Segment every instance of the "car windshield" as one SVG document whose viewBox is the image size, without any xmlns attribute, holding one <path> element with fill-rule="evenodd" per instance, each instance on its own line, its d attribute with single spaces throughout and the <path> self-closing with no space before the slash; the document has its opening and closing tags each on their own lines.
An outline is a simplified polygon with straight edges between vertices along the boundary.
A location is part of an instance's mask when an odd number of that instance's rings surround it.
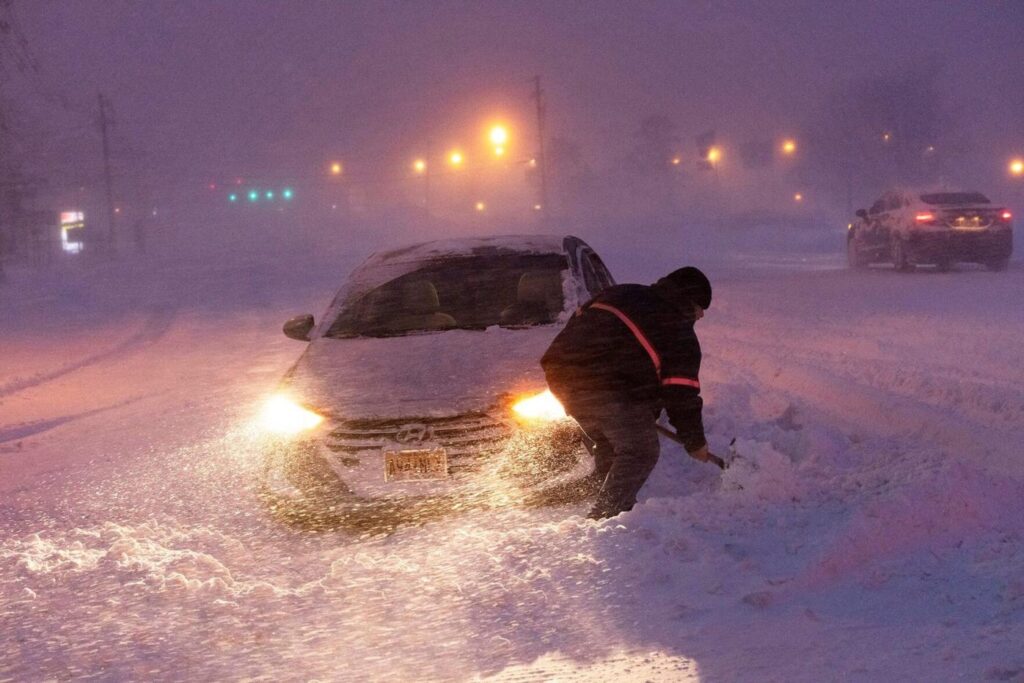
<svg viewBox="0 0 1024 683">
<path fill-rule="evenodd" d="M 327 337 L 380 337 L 456 329 L 484 329 L 491 326 L 521 327 L 554 323 L 563 309 L 562 274 L 567 267 L 566 257 L 558 254 L 505 254 L 496 255 L 446 258 L 426 263 L 419 269 L 395 279 L 369 292 L 342 310 L 327 332 Z"/>
<path fill-rule="evenodd" d="M 927 204 L 936 205 L 959 205 L 986 204 L 991 201 L 984 195 L 978 192 L 946 192 L 921 195 L 921 200 Z"/>
</svg>

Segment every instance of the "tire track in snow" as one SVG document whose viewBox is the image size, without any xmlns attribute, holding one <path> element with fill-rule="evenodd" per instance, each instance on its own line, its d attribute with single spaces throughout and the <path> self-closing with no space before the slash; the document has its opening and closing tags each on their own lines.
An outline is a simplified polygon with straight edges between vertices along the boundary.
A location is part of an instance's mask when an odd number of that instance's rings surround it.
<svg viewBox="0 0 1024 683">
<path fill-rule="evenodd" d="M 96 353 L 74 362 L 66 364 L 52 371 L 40 373 L 26 378 L 18 378 L 0 386 L 0 398 L 42 385 L 71 373 L 133 351 L 155 342 L 166 334 L 176 316 L 176 310 L 172 308 L 160 308 L 152 311 L 140 330 L 109 349 Z"/>
<path fill-rule="evenodd" d="M 1018 389 L 1012 391 L 1007 380 L 980 379 L 967 372 L 946 368 L 939 372 L 912 367 L 904 361 L 851 359 L 831 353 L 784 344 L 726 337 L 726 342 L 737 342 L 749 353 L 771 361 L 779 375 L 768 384 L 778 386 L 780 377 L 785 376 L 790 385 L 795 375 L 800 386 L 815 387 L 823 390 L 821 405 L 840 403 L 853 406 L 879 418 L 869 424 L 878 425 L 893 421 L 884 408 L 894 408 L 897 414 L 914 422 L 935 423 L 941 433 L 949 433 L 950 416 L 954 415 L 975 433 L 1012 430 L 1024 423 L 1024 397 Z M 731 361 L 754 371 L 755 365 L 747 360 L 739 359 Z M 854 412 L 839 416 L 846 419 L 859 414 Z M 851 394 L 857 394 L 861 400 L 856 402 Z"/>
<path fill-rule="evenodd" d="M 752 396 L 781 405 L 787 403 L 808 417 L 803 422 L 836 426 L 846 433 L 859 450 L 861 458 L 840 478 L 861 487 L 870 480 L 872 489 L 898 486 L 898 481 L 912 481 L 938 466 L 951 453 L 967 454 L 975 462 L 1007 474 L 1022 470 L 1015 444 L 1019 443 L 1021 430 L 1009 424 L 992 425 L 967 415 L 955 405 L 935 404 L 922 400 L 912 392 L 908 394 L 892 391 L 891 384 L 843 371 L 842 359 L 815 360 L 800 356 L 801 351 L 774 346 L 770 342 L 754 344 L 743 341 L 713 361 L 727 367 L 728 383 L 750 388 Z"/>
</svg>

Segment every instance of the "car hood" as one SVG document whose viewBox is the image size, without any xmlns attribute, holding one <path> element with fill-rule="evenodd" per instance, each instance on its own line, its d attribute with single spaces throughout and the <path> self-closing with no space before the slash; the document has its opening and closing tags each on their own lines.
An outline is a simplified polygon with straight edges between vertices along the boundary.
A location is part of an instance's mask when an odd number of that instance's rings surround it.
<svg viewBox="0 0 1024 683">
<path fill-rule="evenodd" d="M 482 331 L 459 330 L 383 338 L 315 338 L 285 379 L 284 389 L 297 400 L 315 410 L 334 417 L 353 418 L 405 417 L 439 417 L 490 408 L 504 397 L 543 391 L 546 386 L 539 360 L 559 329 L 557 324 L 515 330 L 492 327 Z"/>
</svg>

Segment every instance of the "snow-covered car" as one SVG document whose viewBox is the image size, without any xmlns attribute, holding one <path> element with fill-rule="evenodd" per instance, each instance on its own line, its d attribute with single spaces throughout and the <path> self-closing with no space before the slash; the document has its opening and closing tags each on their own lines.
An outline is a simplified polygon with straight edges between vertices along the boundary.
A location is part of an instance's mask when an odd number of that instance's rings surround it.
<svg viewBox="0 0 1024 683">
<path fill-rule="evenodd" d="M 899 270 L 906 271 L 918 264 L 934 264 L 944 269 L 956 262 L 981 263 L 993 270 L 1004 270 L 1012 253 L 1013 232 L 1012 215 L 1009 209 L 994 204 L 981 192 L 939 190 L 935 191 L 892 191 L 884 193 L 868 210 L 857 210 L 856 221 L 848 225 L 847 238 L 848 261 L 851 267 L 861 268 L 873 263 L 890 262 Z"/>
<path fill-rule="evenodd" d="M 428 512 L 541 498 L 547 492 L 571 490 L 594 470 L 578 428 L 547 389 L 538 359 L 575 309 L 614 281 L 599 256 L 579 237 L 510 236 L 428 242 L 375 253 L 355 269 L 318 322 L 310 314 L 294 317 L 283 326 L 286 336 L 310 342 L 265 408 L 261 421 L 270 436 L 264 455 L 262 489 L 275 508 L 305 521 L 333 520 L 370 521 L 423 515 Z"/>
</svg>

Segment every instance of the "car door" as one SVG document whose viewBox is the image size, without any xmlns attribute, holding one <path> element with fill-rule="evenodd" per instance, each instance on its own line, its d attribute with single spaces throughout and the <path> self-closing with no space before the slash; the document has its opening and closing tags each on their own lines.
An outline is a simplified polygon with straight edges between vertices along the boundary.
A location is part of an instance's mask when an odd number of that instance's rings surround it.
<svg viewBox="0 0 1024 683">
<path fill-rule="evenodd" d="M 865 223 L 864 240 L 869 246 L 876 247 L 883 243 L 887 243 L 888 239 L 884 226 L 885 214 L 888 204 L 888 195 L 885 194 L 875 201 L 868 211 L 868 215 Z"/>
<path fill-rule="evenodd" d="M 901 222 L 904 212 L 905 200 L 902 194 L 898 192 L 892 192 L 887 194 L 885 210 L 882 215 L 881 219 L 881 235 L 887 245 L 893 236 L 900 233 L 901 226 Z"/>
</svg>

